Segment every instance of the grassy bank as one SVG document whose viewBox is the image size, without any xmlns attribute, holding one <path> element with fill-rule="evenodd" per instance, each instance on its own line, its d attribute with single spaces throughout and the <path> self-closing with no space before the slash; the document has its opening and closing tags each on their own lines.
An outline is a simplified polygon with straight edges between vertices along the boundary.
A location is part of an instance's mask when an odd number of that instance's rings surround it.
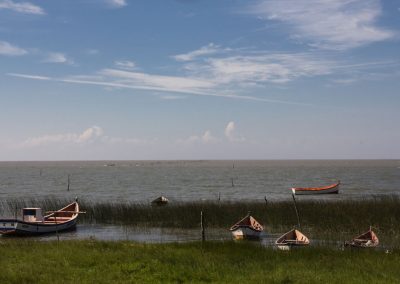
<svg viewBox="0 0 400 284">
<path fill-rule="evenodd" d="M 260 202 L 220 202 L 176 203 L 161 207 L 153 207 L 147 204 L 125 203 L 94 203 L 83 200 L 79 202 L 82 209 L 88 213 L 80 216 L 80 223 L 95 223 L 116 224 L 151 227 L 192 228 L 198 227 L 200 222 L 200 211 L 204 211 L 207 227 L 228 228 L 240 218 L 246 215 L 248 211 L 266 226 L 266 231 L 275 233 L 282 232 L 291 228 L 298 223 L 292 202 L 271 202 L 267 204 Z M 344 241 L 372 226 L 380 238 L 382 243 L 392 247 L 398 247 L 400 242 L 400 198 L 395 196 L 361 200 L 341 201 L 310 201 L 298 199 L 297 204 L 300 214 L 303 231 L 311 238 Z M 70 201 L 48 199 L 50 200 L 13 200 L 3 201 L 1 208 L 5 211 L 12 211 L 14 207 L 21 208 L 25 206 L 38 206 L 50 210 L 61 207 Z"/>
<path fill-rule="evenodd" d="M 397 283 L 400 278 L 398 266 L 400 259 L 400 251 L 395 251 L 387 255 L 380 251 L 345 251 L 317 248 L 311 248 L 288 252 L 284 252 L 263 248 L 251 243 L 238 243 L 228 242 L 222 243 L 158 244 L 147 245 L 124 242 L 95 242 L 91 241 L 45 242 L 36 242 L 16 240 L 1 241 L 0 249 L 1 283 L 160 283 L 214 283 L 247 283 L 251 282 L 268 283 Z"/>
</svg>

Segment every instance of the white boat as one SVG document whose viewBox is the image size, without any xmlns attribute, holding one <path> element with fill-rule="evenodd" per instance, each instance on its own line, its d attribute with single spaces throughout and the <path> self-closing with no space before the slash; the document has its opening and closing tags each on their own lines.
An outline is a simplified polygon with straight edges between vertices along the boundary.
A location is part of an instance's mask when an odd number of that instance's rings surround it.
<svg viewBox="0 0 400 284">
<path fill-rule="evenodd" d="M 242 239 L 258 239 L 264 229 L 262 225 L 253 217 L 249 214 L 248 215 L 239 221 L 230 228 L 233 238 L 237 240 Z"/>
<path fill-rule="evenodd" d="M 157 206 L 165 205 L 169 203 L 169 200 L 165 197 L 163 196 L 161 196 L 155 199 L 150 203 L 153 205 L 159 205 Z"/>
<path fill-rule="evenodd" d="M 339 193 L 340 180 L 337 183 L 330 185 L 322 187 L 307 188 L 295 187 L 291 188 L 293 194 L 298 195 L 320 194 L 335 194 Z"/>
<path fill-rule="evenodd" d="M 74 202 L 57 211 L 50 211 L 48 215 L 43 216 L 41 208 L 22 208 L 22 220 L 16 219 L 0 219 L 0 234 L 7 235 L 35 235 L 59 232 L 72 229 L 76 226 L 77 218 L 80 213 L 85 213 L 79 211 L 79 206 L 78 202 Z"/>
<path fill-rule="evenodd" d="M 275 241 L 275 246 L 276 244 L 278 248 L 282 250 L 290 250 L 292 247 L 297 246 L 305 246 L 309 245 L 310 242 L 308 238 L 302 233 L 298 230 L 294 229 L 284 234 Z"/>
</svg>

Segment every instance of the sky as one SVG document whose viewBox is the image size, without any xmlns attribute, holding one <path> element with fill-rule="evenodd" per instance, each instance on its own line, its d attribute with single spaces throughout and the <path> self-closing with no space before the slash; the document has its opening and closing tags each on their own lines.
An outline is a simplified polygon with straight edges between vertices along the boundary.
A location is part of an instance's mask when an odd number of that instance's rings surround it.
<svg viewBox="0 0 400 284">
<path fill-rule="evenodd" d="M 387 0 L 281 0 L 151 0 L 145 1 L 123 0 L 21 0 L 0 0 L 0 161 L 57 160 L 125 160 L 238 159 L 400 159 L 400 2 Z"/>
</svg>

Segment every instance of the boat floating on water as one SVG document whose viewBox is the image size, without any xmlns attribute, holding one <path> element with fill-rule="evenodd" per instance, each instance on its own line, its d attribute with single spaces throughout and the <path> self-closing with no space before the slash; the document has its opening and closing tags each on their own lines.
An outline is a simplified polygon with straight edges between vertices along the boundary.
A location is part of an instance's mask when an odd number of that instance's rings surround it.
<svg viewBox="0 0 400 284">
<path fill-rule="evenodd" d="M 165 205 L 169 203 L 169 201 L 166 197 L 162 196 L 159 197 L 155 199 L 151 202 L 152 205 L 156 205 L 160 206 Z"/>
<path fill-rule="evenodd" d="M 289 250 L 293 247 L 299 247 L 306 246 L 310 244 L 310 240 L 302 233 L 298 230 L 297 229 L 293 229 L 279 237 L 275 242 L 275 244 L 279 249 L 284 250 Z"/>
<path fill-rule="evenodd" d="M 322 187 L 313 187 L 307 188 L 295 187 L 291 188 L 293 194 L 298 195 L 318 194 L 335 194 L 339 193 L 340 180 L 337 183 Z"/>
<path fill-rule="evenodd" d="M 77 201 L 72 203 L 59 210 L 46 212 L 48 215 L 43 216 L 41 208 L 22 208 L 22 220 L 16 218 L 14 219 L 0 219 L 0 234 L 7 235 L 35 235 L 53 233 L 69 230 L 75 228 L 78 216 L 81 213 L 86 213 L 79 211 L 79 205 Z"/>
<path fill-rule="evenodd" d="M 233 238 L 237 240 L 244 239 L 258 239 L 264 229 L 264 227 L 253 217 L 249 213 L 248 215 L 239 221 L 230 228 L 230 230 L 232 233 Z"/>
<path fill-rule="evenodd" d="M 352 239 L 351 241 L 345 242 L 345 246 L 355 247 L 360 248 L 370 248 L 377 247 L 379 244 L 379 240 L 375 232 L 373 232 L 371 226 L 368 231 Z"/>
</svg>

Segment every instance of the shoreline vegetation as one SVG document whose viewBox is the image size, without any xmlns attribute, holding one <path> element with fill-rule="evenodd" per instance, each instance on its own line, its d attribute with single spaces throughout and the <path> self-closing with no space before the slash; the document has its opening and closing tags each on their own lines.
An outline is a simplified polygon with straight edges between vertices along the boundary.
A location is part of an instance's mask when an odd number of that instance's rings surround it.
<svg viewBox="0 0 400 284">
<path fill-rule="evenodd" d="M 79 224 L 107 224 L 131 226 L 187 229 L 200 228 L 200 212 L 203 211 L 206 228 L 214 228 L 227 229 L 250 211 L 252 215 L 264 226 L 267 233 L 283 233 L 291 229 L 298 224 L 293 202 L 288 201 L 260 202 L 178 202 L 169 204 L 165 206 L 152 206 L 148 204 L 134 203 L 98 203 L 80 199 L 80 208 L 88 213 L 79 216 Z M 398 248 L 400 243 L 400 196 L 383 196 L 357 200 L 318 201 L 314 200 L 302 200 L 298 198 L 296 202 L 299 212 L 302 232 L 312 239 L 343 243 L 356 235 L 364 232 L 371 226 L 378 236 L 383 247 Z M 30 206 L 40 207 L 47 211 L 61 208 L 71 200 L 50 199 L 10 200 L 0 201 L 0 215 L 11 217 L 22 208 Z"/>
<path fill-rule="evenodd" d="M 246 283 L 397 283 L 400 276 L 398 265 L 400 261 L 400 253 L 397 249 L 389 253 L 373 250 L 340 250 L 318 247 L 313 247 L 285 252 L 264 247 L 248 242 L 196 242 L 181 244 L 145 244 L 129 242 L 104 242 L 90 240 L 53 242 L 44 242 L 28 240 L 10 240 L 4 241 L 0 239 L 0 264 L 1 268 L 0 283 L 53 283 L 57 281 L 64 283 Z"/>
</svg>

